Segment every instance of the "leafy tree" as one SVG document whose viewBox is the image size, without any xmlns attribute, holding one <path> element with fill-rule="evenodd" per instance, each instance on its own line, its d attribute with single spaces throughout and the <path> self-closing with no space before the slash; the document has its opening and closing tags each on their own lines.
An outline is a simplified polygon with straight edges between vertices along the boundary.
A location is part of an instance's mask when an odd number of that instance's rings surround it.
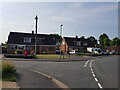
<svg viewBox="0 0 120 90">
<path fill-rule="evenodd" d="M 102 33 L 104 34 L 100 35 L 99 39 L 100 45 L 104 45 L 104 39 L 108 38 L 108 39 L 110 38 L 106 35 L 108 34 Z"/>
<path fill-rule="evenodd" d="M 7 42 L 3 43 L 1 43 L 2 48 L 3 47 L 7 47 Z"/>
<path fill-rule="evenodd" d="M 61 42 L 62 38 L 59 34 L 50 34 L 50 35 L 54 36 L 56 43 L 59 42 Z"/>
<path fill-rule="evenodd" d="M 84 39 L 85 39 L 85 36 L 82 36 L 79 38 Z"/>
<path fill-rule="evenodd" d="M 104 41 L 104 46 L 110 46 L 111 40 L 109 38 L 105 38 Z"/>
<path fill-rule="evenodd" d="M 116 37 L 111 41 L 111 46 L 119 46 L 120 44 L 120 39 Z"/>
<path fill-rule="evenodd" d="M 91 36 L 87 38 L 89 39 L 96 44 L 97 44 L 97 39 L 94 38 L 96 37 Z"/>
</svg>

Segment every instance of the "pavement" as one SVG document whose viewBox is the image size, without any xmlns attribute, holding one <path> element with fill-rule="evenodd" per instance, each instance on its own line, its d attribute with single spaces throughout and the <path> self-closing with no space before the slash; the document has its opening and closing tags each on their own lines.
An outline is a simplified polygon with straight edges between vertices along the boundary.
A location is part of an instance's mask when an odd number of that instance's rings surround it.
<svg viewBox="0 0 120 90">
<path fill-rule="evenodd" d="M 17 78 L 19 87 L 22 88 L 60 88 L 58 86 L 46 77 L 40 74 L 33 72 L 32 71 L 20 68 L 19 68 L 16 73 L 17 73 Z"/>
<path fill-rule="evenodd" d="M 91 58 L 91 56 L 77 56 L 71 55 L 70 57 L 72 58 L 68 59 L 32 59 L 18 58 L 8 58 L 2 57 L 2 60 L 6 60 L 17 61 L 45 61 L 58 62 L 62 62 L 75 61 L 82 61 L 87 60 Z M 67 54 L 66 56 L 68 56 Z"/>
<path fill-rule="evenodd" d="M 5 81 L 0 82 L 2 83 L 2 88 L 16 88 L 16 90 L 18 90 L 18 86 L 17 82 L 13 82 Z"/>
</svg>

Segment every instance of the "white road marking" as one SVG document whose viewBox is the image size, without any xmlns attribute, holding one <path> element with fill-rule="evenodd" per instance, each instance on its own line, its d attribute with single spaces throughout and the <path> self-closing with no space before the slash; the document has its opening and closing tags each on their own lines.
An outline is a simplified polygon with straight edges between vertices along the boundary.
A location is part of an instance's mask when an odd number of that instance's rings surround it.
<svg viewBox="0 0 120 90">
<path fill-rule="evenodd" d="M 92 64 L 93 60 L 91 60 L 89 66 L 91 68 L 92 68 Z"/>
<path fill-rule="evenodd" d="M 98 79 L 96 78 L 94 78 L 97 83 L 98 81 Z"/>
<path fill-rule="evenodd" d="M 94 78 L 95 76 L 95 74 L 91 74 L 93 75 Z"/>
<path fill-rule="evenodd" d="M 101 88 L 102 89 L 103 88 L 100 83 L 97 83 L 100 89 Z"/>
<path fill-rule="evenodd" d="M 90 60 L 86 61 L 86 62 L 84 66 L 85 67 L 87 67 L 87 65 Z"/>
<path fill-rule="evenodd" d="M 94 74 L 94 72 L 91 73 Z"/>
<path fill-rule="evenodd" d="M 92 64 L 93 60 L 91 60 L 89 64 L 89 66 L 91 70 L 92 74 L 94 78 L 97 83 L 98 86 L 101 90 L 103 88 L 102 85 L 101 85 L 96 77 L 96 76 L 92 68 Z"/>
</svg>

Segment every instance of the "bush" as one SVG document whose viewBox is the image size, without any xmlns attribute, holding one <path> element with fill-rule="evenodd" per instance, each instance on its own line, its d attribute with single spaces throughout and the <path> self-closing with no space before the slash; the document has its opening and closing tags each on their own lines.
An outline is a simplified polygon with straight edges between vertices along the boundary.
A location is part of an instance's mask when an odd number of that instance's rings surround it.
<svg viewBox="0 0 120 90">
<path fill-rule="evenodd" d="M 3 61 L 2 64 L 2 79 L 6 81 L 16 81 L 15 73 L 16 71 L 15 65 L 11 62 L 7 61 Z"/>
<path fill-rule="evenodd" d="M 23 55 L 21 54 L 22 55 L 12 54 L 13 55 L 9 54 L 5 54 L 3 55 L 7 58 L 29 58 L 27 59 L 31 58 L 29 59 L 34 58 L 35 58 L 35 55 L 32 55 L 24 56 L 24 53 Z"/>
<path fill-rule="evenodd" d="M 22 50 L 17 50 L 16 49 L 15 54 L 24 54 L 24 51 Z"/>
<path fill-rule="evenodd" d="M 7 61 L 3 61 L 2 64 L 2 74 L 15 73 L 16 69 L 15 70 L 15 65 L 11 62 Z"/>
<path fill-rule="evenodd" d="M 114 54 L 116 55 L 120 55 L 120 51 L 119 53 Z"/>
<path fill-rule="evenodd" d="M 46 54 L 46 51 L 42 51 L 42 54 Z"/>
</svg>

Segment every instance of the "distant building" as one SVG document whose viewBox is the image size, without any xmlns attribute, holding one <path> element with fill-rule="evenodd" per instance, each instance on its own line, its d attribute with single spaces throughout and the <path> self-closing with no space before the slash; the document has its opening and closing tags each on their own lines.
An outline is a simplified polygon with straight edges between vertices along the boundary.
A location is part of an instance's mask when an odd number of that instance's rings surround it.
<svg viewBox="0 0 120 90">
<path fill-rule="evenodd" d="M 61 50 L 65 53 L 67 54 L 70 50 L 86 50 L 87 52 L 87 47 L 95 47 L 95 43 L 93 42 L 89 39 L 82 38 L 78 38 L 78 36 L 74 37 L 64 37 L 62 40 Z"/>
<path fill-rule="evenodd" d="M 8 42 L 7 40 L 8 48 L 7 53 L 14 53 L 16 49 L 17 50 L 31 50 L 35 51 L 35 35 L 33 31 L 31 32 L 33 33 L 28 33 L 14 32 L 10 32 L 9 36 L 8 37 Z M 48 54 L 52 54 L 56 53 L 56 44 L 53 36 L 52 35 L 42 34 L 37 34 L 37 53 L 40 54 L 43 52 L 46 52 Z"/>
</svg>

